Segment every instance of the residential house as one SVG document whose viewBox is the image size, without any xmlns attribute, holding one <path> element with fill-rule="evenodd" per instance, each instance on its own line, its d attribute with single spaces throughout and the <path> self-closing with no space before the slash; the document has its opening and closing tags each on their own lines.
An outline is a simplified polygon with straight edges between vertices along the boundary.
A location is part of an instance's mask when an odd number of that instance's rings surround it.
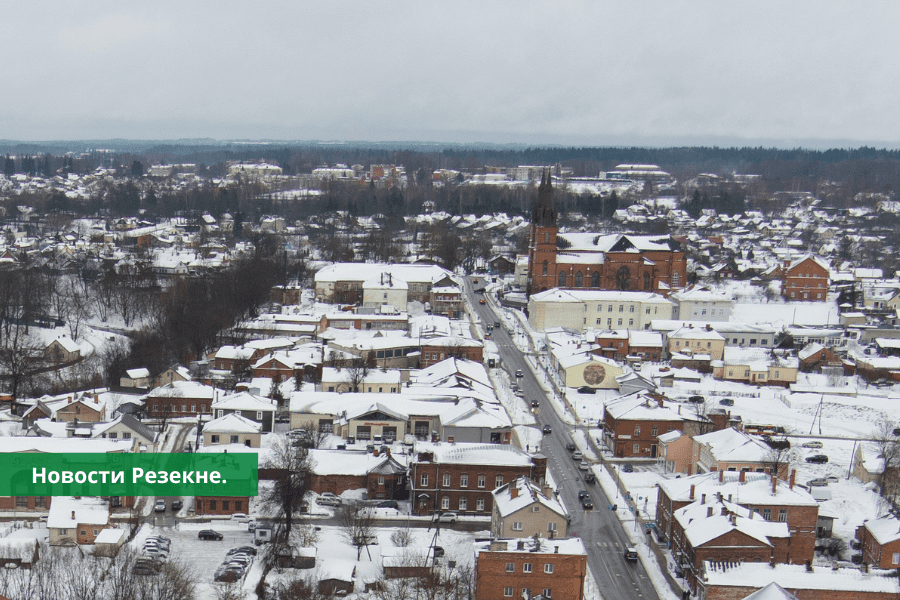
<svg viewBox="0 0 900 600">
<path fill-rule="evenodd" d="M 124 388 L 134 388 L 145 389 L 150 387 L 151 377 L 149 369 L 145 368 L 128 369 L 123 377 L 121 377 L 119 385 Z"/>
<path fill-rule="evenodd" d="M 882 517 L 882 518 L 866 520 L 862 525 L 857 528 L 855 537 L 859 542 L 863 563 L 881 569 L 900 569 L 900 520 L 892 516 Z"/>
<path fill-rule="evenodd" d="M 109 423 L 98 424 L 93 427 L 91 434 L 91 438 L 133 440 L 138 444 L 146 447 L 148 451 L 155 451 L 159 433 L 153 430 L 130 414 L 122 414 Z"/>
<path fill-rule="evenodd" d="M 682 405 L 667 406 L 664 397 L 653 393 L 644 391 L 621 397 L 607 403 L 604 410 L 604 427 L 603 436 L 604 444 L 619 458 L 657 458 L 659 454 L 659 445 L 658 436 L 677 430 L 698 433 L 706 420 L 690 407 L 682 411 Z"/>
<path fill-rule="evenodd" d="M 752 385 L 777 385 L 786 387 L 797 381 L 799 362 L 797 358 L 789 355 L 788 351 L 771 349 L 726 347 L 722 360 L 713 360 L 711 364 L 713 371 L 713 376 L 717 379 L 728 381 L 736 381 Z"/>
<path fill-rule="evenodd" d="M 194 381 L 174 381 L 174 382 L 155 388 L 144 397 L 145 414 L 153 418 L 195 417 L 201 414 L 210 414 L 212 403 L 218 394 L 216 389 L 211 386 Z"/>
<path fill-rule="evenodd" d="M 659 462 L 663 464 L 664 473 L 677 473 L 690 475 L 694 473 L 694 464 L 693 455 L 694 443 L 692 438 L 679 430 L 675 430 L 658 435 L 659 452 Z"/>
<path fill-rule="evenodd" d="M 585 579 L 587 575 L 587 555 L 581 537 L 566 539 L 506 539 L 475 543 L 475 600 L 502 600 L 512 598 L 551 598 L 555 600 L 584 600 Z"/>
<path fill-rule="evenodd" d="M 101 422 L 105 420 L 106 416 L 106 409 L 105 404 L 100 404 L 98 394 L 89 395 L 85 394 L 79 399 L 75 401 L 71 395 L 66 404 L 55 408 L 52 417 L 53 420 L 70 422 L 76 420 L 80 422 Z"/>
<path fill-rule="evenodd" d="M 530 538 L 535 536 L 547 538 L 568 538 L 568 529 L 569 515 L 549 487 L 542 488 L 526 478 L 520 477 L 492 491 L 493 505 L 491 524 L 491 536 L 496 539 L 507 538 Z"/>
<path fill-rule="evenodd" d="M 204 446 L 231 444 L 242 444 L 247 447 L 260 448 L 261 444 L 261 434 L 262 424 L 246 418 L 235 412 L 230 412 L 205 424 L 202 431 Z"/>
<path fill-rule="evenodd" d="M 484 356 L 484 344 L 477 340 L 455 336 L 453 337 L 438 337 L 421 339 L 421 358 L 419 367 L 424 369 L 449 358 L 454 358 L 482 363 Z"/>
<path fill-rule="evenodd" d="M 696 465 L 696 473 L 704 473 L 718 471 L 738 471 L 762 473 L 771 473 L 774 463 L 772 448 L 756 437 L 730 427 L 701 435 L 694 436 Z M 784 458 L 777 465 L 778 469 L 777 478 L 786 479 L 789 475 L 789 462 Z"/>
<path fill-rule="evenodd" d="M 792 261 L 785 261 L 782 276 L 782 295 L 786 300 L 813 301 L 822 301 L 826 300 L 829 283 L 830 267 L 821 259 L 812 255 L 807 255 Z"/>
<path fill-rule="evenodd" d="M 104 499 L 96 497 L 71 497 L 62 496 L 55 497 L 50 507 L 47 522 L 47 527 L 49 531 L 49 542 L 50 546 L 59 545 L 93 544 L 96 538 L 102 530 L 110 527 L 109 506 Z"/>
<path fill-rule="evenodd" d="M 322 372 L 321 387 L 323 391 L 343 393 L 350 392 L 383 393 L 396 393 L 400 390 L 401 382 L 401 372 L 395 369 L 389 370 L 355 368 L 323 367 Z"/>
<path fill-rule="evenodd" d="M 309 489 L 317 493 L 329 492 L 339 495 L 346 491 L 362 489 L 367 490 L 367 497 L 372 500 L 379 499 L 406 500 L 409 496 L 407 485 L 407 466 L 392 456 L 389 449 L 383 452 L 378 447 L 372 452 L 366 452 L 364 447 L 357 450 L 331 450 L 313 449 L 309 451 L 313 464 L 309 485 Z"/>
<path fill-rule="evenodd" d="M 79 345 L 70 338 L 65 336 L 61 336 L 52 341 L 45 347 L 44 356 L 47 361 L 58 364 L 73 362 L 81 358 L 81 353 Z"/>
<path fill-rule="evenodd" d="M 244 391 L 236 393 L 220 398 L 211 405 L 211 411 L 215 418 L 220 418 L 228 414 L 237 413 L 245 418 L 255 422 L 261 424 L 263 433 L 272 433 L 274 422 L 274 416 L 277 409 L 277 403 L 271 399 Z"/>
<path fill-rule="evenodd" d="M 724 354 L 725 346 L 725 338 L 708 324 L 704 327 L 698 328 L 691 326 L 680 328 L 666 334 L 667 349 L 670 354 L 703 355 L 708 356 L 710 360 L 721 360 Z"/>
</svg>

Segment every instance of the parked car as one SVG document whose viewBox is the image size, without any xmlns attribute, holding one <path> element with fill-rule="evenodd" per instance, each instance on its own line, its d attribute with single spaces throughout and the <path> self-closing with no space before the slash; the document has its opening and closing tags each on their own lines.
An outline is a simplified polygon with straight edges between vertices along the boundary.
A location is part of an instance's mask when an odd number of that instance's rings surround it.
<svg viewBox="0 0 900 600">
<path fill-rule="evenodd" d="M 589 465 L 586 461 L 582 460 L 579 464 L 578 466 L 579 470 L 585 471 L 589 469 Z"/>
<path fill-rule="evenodd" d="M 597 391 L 593 388 L 588 386 L 582 386 L 577 389 L 577 393 L 584 394 L 595 394 L 596 392 Z"/>
<path fill-rule="evenodd" d="M 807 486 L 814 487 L 823 487 L 828 485 L 827 479 L 823 478 L 815 478 L 807 481 Z"/>
<path fill-rule="evenodd" d="M 585 482 L 589 484 L 593 484 L 596 482 L 596 478 L 594 474 L 592 473 L 587 473 L 584 478 Z"/>
<path fill-rule="evenodd" d="M 802 445 L 803 448 L 819 449 L 823 448 L 823 443 L 820 441 L 812 441 L 804 443 Z"/>
<path fill-rule="evenodd" d="M 156 500 L 154 508 L 155 512 L 160 513 L 166 512 L 167 508 L 167 504 L 164 498 Z"/>
<path fill-rule="evenodd" d="M 805 459 L 807 463 L 811 463 L 820 464 L 828 463 L 829 460 L 827 455 L 820 454 L 810 456 Z"/>
<path fill-rule="evenodd" d="M 571 455 L 572 460 L 582 460 L 583 458 L 583 454 L 582 452 L 578 450 L 574 450 Z"/>
<path fill-rule="evenodd" d="M 445 551 L 443 547 L 439 546 L 435 546 L 434 549 L 434 557 L 437 558 L 442 557 L 445 555 Z"/>
<path fill-rule="evenodd" d="M 499 321 L 495 321 L 493 326 L 499 328 L 501 326 L 501 322 Z"/>
<path fill-rule="evenodd" d="M 202 530 L 198 532 L 198 538 L 202 540 L 209 540 L 218 541 L 223 540 L 223 536 L 221 533 L 211 530 Z"/>
<path fill-rule="evenodd" d="M 399 510 L 399 506 L 397 501 L 393 500 L 386 500 L 380 502 L 376 504 L 376 508 L 387 508 L 392 509 Z"/>
<path fill-rule="evenodd" d="M 570 452 L 574 452 L 577 448 L 576 444 L 572 442 L 570 442 L 566 444 L 566 450 Z"/>
<path fill-rule="evenodd" d="M 245 545 L 230 550 L 225 554 L 228 556 L 235 554 L 244 553 L 253 556 L 257 556 L 257 550 L 254 546 Z"/>
<path fill-rule="evenodd" d="M 625 560 L 630 561 L 638 561 L 638 554 L 636 549 L 632 547 L 627 547 L 624 551 L 623 556 Z"/>
<path fill-rule="evenodd" d="M 840 478 L 836 476 L 832 475 L 828 475 L 824 478 L 830 483 L 836 483 L 840 481 Z"/>
<path fill-rule="evenodd" d="M 629 463 L 624 463 L 621 468 L 622 472 L 629 473 L 633 473 L 634 470 L 632 465 Z"/>
<path fill-rule="evenodd" d="M 701 403 L 705 402 L 705 398 L 699 395 L 695 395 L 688 398 L 688 402 L 695 403 Z"/>
<path fill-rule="evenodd" d="M 231 515 L 231 520 L 242 523 L 249 523 L 251 520 L 249 516 L 243 513 L 235 513 Z"/>
<path fill-rule="evenodd" d="M 458 518 L 458 514 L 451 512 L 444 512 L 439 517 L 438 521 L 442 523 L 448 523 L 455 524 Z"/>
<path fill-rule="evenodd" d="M 518 397 L 524 397 L 524 391 L 520 389 L 516 389 L 514 392 L 514 395 Z"/>
<path fill-rule="evenodd" d="M 734 400 L 730 398 L 722 398 L 724 399 L 720 399 L 719 404 L 725 406 L 734 406 Z"/>
<path fill-rule="evenodd" d="M 171 509 L 174 511 L 178 511 L 182 509 L 183 505 L 183 501 L 181 500 L 174 500 L 171 505 Z"/>
<path fill-rule="evenodd" d="M 543 434 L 550 434 L 552 433 L 552 429 L 550 425 L 544 425 L 542 429 Z"/>
<path fill-rule="evenodd" d="M 325 506 L 340 506 L 342 503 L 342 499 L 334 494 L 329 492 L 321 493 L 316 500 L 317 504 Z"/>
</svg>

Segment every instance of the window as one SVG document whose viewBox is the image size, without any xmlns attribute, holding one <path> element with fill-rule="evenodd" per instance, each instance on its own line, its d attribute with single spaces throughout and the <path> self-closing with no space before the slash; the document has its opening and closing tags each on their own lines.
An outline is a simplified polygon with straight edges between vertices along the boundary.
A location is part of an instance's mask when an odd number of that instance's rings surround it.
<svg viewBox="0 0 900 600">
<path fill-rule="evenodd" d="M 634 444 L 633 445 L 633 452 L 634 454 L 638 454 L 640 451 L 640 445 L 636 443 Z"/>
<path fill-rule="evenodd" d="M 619 307 L 619 311 L 617 311 L 621 313 L 624 312 L 624 305 L 620 304 Z"/>
<path fill-rule="evenodd" d="M 211 435 L 211 443 L 214 444 L 218 444 L 219 442 L 219 435 L 214 435 Z"/>
<path fill-rule="evenodd" d="M 67 535 L 67 529 L 63 528 L 64 529 L 60 529 L 59 531 L 61 535 Z"/>
<path fill-rule="evenodd" d="M 640 425 L 636 425 L 634 429 L 634 435 L 636 436 L 640 435 L 641 431 L 641 429 Z"/>
<path fill-rule="evenodd" d="M 503 481 L 504 479 L 503 475 L 497 475 L 495 479 L 495 487 L 499 487 L 503 485 Z"/>
<path fill-rule="evenodd" d="M 618 324 L 620 327 L 623 323 L 623 319 L 619 317 L 617 325 Z"/>
<path fill-rule="evenodd" d="M 774 376 L 775 378 L 779 378 L 780 374 L 779 376 L 779 371 L 775 370 L 777 371 L 774 371 Z"/>
<path fill-rule="evenodd" d="M 46 502 L 47 498 L 44 496 L 38 496 L 36 497 L 35 498 L 35 507 L 46 507 Z"/>
<path fill-rule="evenodd" d="M 763 517 L 766 521 L 770 521 L 771 519 L 771 510 L 770 508 L 767 508 L 763 509 Z"/>
<path fill-rule="evenodd" d="M 610 318 L 608 319 L 607 320 L 607 326 L 611 328 L 612 326 L 612 319 Z"/>
<path fill-rule="evenodd" d="M 81 536 L 86 536 L 87 534 L 86 530 L 81 530 L 80 533 Z"/>
<path fill-rule="evenodd" d="M 510 572 L 515 572 L 515 567 L 514 563 L 506 563 L 506 572 L 512 573 Z"/>
<path fill-rule="evenodd" d="M 558 276 L 558 287 L 565 287 L 566 285 L 566 273 L 563 271 L 561 271 Z"/>
<path fill-rule="evenodd" d="M 460 479 L 460 487 L 467 487 L 468 485 L 468 474 L 461 474 Z"/>
<path fill-rule="evenodd" d="M 110 440 L 111 439 L 117 439 L 118 435 L 116 432 L 110 432 L 108 436 Z"/>
<path fill-rule="evenodd" d="M 545 232 L 544 235 L 544 243 L 547 244 L 549 243 L 549 232 Z"/>
<path fill-rule="evenodd" d="M 780 509 L 779 512 L 778 521 L 781 522 L 786 522 L 787 520 L 787 513 L 786 509 Z"/>
<path fill-rule="evenodd" d="M 900 564 L 900 553 L 893 553 L 892 556 L 892 565 L 896 565 Z"/>
<path fill-rule="evenodd" d="M 239 443 L 239 436 L 237 435 L 231 435 L 230 438 L 230 443 L 234 444 Z"/>
<path fill-rule="evenodd" d="M 548 563 L 544 565 L 544 572 L 549 574 L 554 572 L 554 564 L 552 563 Z"/>
<path fill-rule="evenodd" d="M 524 563 L 523 566 L 523 572 L 526 573 L 531 573 L 532 571 L 532 564 L 530 563 Z"/>
<path fill-rule="evenodd" d="M 754 338 L 750 338 L 750 344 L 751 346 L 756 345 L 757 340 Z"/>
<path fill-rule="evenodd" d="M 635 311 L 635 307 L 634 305 L 630 305 L 629 307 L 629 311 L 630 313 L 634 313 Z"/>
<path fill-rule="evenodd" d="M 131 439 L 131 433 L 129 432 L 123 432 L 122 439 Z"/>
<path fill-rule="evenodd" d="M 379 476 L 378 479 L 378 485 L 384 485 L 385 481 L 385 480 L 384 476 Z"/>
<path fill-rule="evenodd" d="M 212 510 L 216 510 L 217 508 L 217 501 L 213 500 L 210 500 L 209 503 L 209 509 Z"/>
<path fill-rule="evenodd" d="M 260 421 L 263 419 L 263 415 L 262 411 L 257 411 L 256 418 L 259 422 Z"/>
<path fill-rule="evenodd" d="M 224 416 L 224 413 L 222 409 L 220 409 L 216 412 L 218 412 L 218 418 L 220 418 Z"/>
<path fill-rule="evenodd" d="M 514 531 L 522 531 L 523 529 L 523 523 L 521 522 L 513 522 L 512 529 Z"/>
<path fill-rule="evenodd" d="M 484 488 L 486 484 L 486 476 L 484 475 L 479 475 L 478 477 L 477 484 L 478 488 Z"/>
<path fill-rule="evenodd" d="M 512 597 L 513 595 L 513 588 L 511 587 L 505 587 L 504 590 L 504 596 L 507 597 Z"/>
<path fill-rule="evenodd" d="M 646 290 L 650 290 L 650 277 L 649 273 L 645 272 L 643 277 L 644 283 L 644 289 Z"/>
<path fill-rule="evenodd" d="M 424 487 L 428 486 L 428 475 L 424 473 L 421 477 L 421 486 Z"/>
<path fill-rule="evenodd" d="M 599 325 L 603 324 L 602 323 L 602 318 L 597 318 L 596 320 L 596 324 Z"/>
<path fill-rule="evenodd" d="M 235 511 L 239 512 L 242 511 L 242 502 L 240 501 L 236 501 L 235 504 Z"/>
<path fill-rule="evenodd" d="M 467 498 L 462 496 L 459 500 L 459 511 L 463 511 L 467 510 Z"/>
<path fill-rule="evenodd" d="M 672 278 L 672 283 L 673 287 L 678 287 L 680 283 L 680 277 L 678 272 L 674 272 Z"/>
<path fill-rule="evenodd" d="M 99 534 L 99 530 L 98 529 L 94 529 L 93 531 L 93 535 L 96 536 Z"/>
<path fill-rule="evenodd" d="M 591 286 L 595 288 L 599 287 L 600 285 L 600 280 L 599 271 L 595 271 L 592 276 L 591 282 Z"/>
<path fill-rule="evenodd" d="M 654 425 L 651 429 L 651 435 L 655 437 L 656 436 L 658 435 L 658 426 Z"/>
<path fill-rule="evenodd" d="M 15 502 L 16 509 L 17 508 L 27 508 L 27 497 L 23 496 L 17 496 Z"/>
<path fill-rule="evenodd" d="M 634 324 L 634 319 L 632 318 L 633 319 L 629 319 L 628 324 L 629 326 L 633 326 Z"/>
<path fill-rule="evenodd" d="M 574 282 L 575 287 L 582 287 L 583 285 L 583 277 L 581 271 L 577 271 L 575 275 L 575 284 Z"/>
<path fill-rule="evenodd" d="M 225 510 L 229 510 L 230 506 L 230 501 L 224 500 L 222 502 L 222 509 Z"/>
<path fill-rule="evenodd" d="M 442 486 L 446 487 L 450 486 L 451 476 L 448 472 L 443 475 L 443 481 Z"/>
<path fill-rule="evenodd" d="M 556 532 L 557 530 L 557 523 L 553 522 L 549 522 L 548 525 L 548 531 L 551 532 Z"/>
<path fill-rule="evenodd" d="M 441 510 L 445 510 L 449 509 L 450 505 L 450 497 L 448 496 L 443 496 L 441 500 Z"/>
<path fill-rule="evenodd" d="M 543 591 L 543 596 L 547 598 L 550 598 L 551 596 L 551 591 L 553 591 L 549 588 L 544 588 Z"/>
<path fill-rule="evenodd" d="M 182 412 L 187 412 L 187 404 L 182 404 Z"/>
<path fill-rule="evenodd" d="M 542 270 L 542 275 L 546 276 L 548 273 L 548 261 L 544 260 L 546 261 L 543 261 Z"/>
<path fill-rule="evenodd" d="M 613 312 L 613 305 L 608 305 L 608 312 Z"/>
</svg>

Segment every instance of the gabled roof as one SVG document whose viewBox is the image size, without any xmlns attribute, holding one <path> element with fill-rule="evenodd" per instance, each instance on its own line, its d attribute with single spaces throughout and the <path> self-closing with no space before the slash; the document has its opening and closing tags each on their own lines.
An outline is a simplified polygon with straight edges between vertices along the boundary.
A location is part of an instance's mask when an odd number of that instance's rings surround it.
<svg viewBox="0 0 900 600">
<path fill-rule="evenodd" d="M 694 439 L 697 443 L 708 446 L 710 452 L 717 462 L 734 462 L 757 463 L 764 462 L 771 451 L 770 447 L 755 437 L 732 428 L 728 428 L 697 436 Z"/>
<path fill-rule="evenodd" d="M 203 428 L 203 433 L 260 433 L 263 424 L 261 424 L 246 418 L 237 413 L 229 413 L 206 424 Z"/>
<path fill-rule="evenodd" d="M 524 508 L 537 504 L 541 505 L 561 516 L 565 517 L 567 513 L 565 509 L 557 500 L 546 497 L 538 486 L 527 478 L 518 477 L 512 481 L 492 491 L 494 504 L 502 518 Z M 512 497 L 512 489 L 517 491 L 516 497 Z"/>
<path fill-rule="evenodd" d="M 122 424 L 146 439 L 155 442 L 158 434 L 140 421 L 131 414 L 123 413 L 113 421 L 103 424 L 96 424 L 93 430 L 92 437 L 100 437 L 100 435 L 118 424 Z"/>
<path fill-rule="evenodd" d="M 224 397 L 213 403 L 211 409 L 216 410 L 222 409 L 229 410 L 271 411 L 278 410 L 274 400 L 246 392 L 239 392 Z"/>
</svg>

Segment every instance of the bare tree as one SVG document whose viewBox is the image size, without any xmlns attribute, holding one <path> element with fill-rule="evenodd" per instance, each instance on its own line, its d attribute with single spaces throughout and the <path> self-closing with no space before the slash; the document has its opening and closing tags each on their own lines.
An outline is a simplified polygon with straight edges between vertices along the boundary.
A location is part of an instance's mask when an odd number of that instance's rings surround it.
<svg viewBox="0 0 900 600">
<path fill-rule="evenodd" d="M 390 540 L 395 546 L 404 548 L 409 546 L 412 540 L 412 532 L 408 524 L 405 527 L 398 529 L 390 535 Z"/>
<path fill-rule="evenodd" d="M 284 519 L 285 527 L 276 531 L 275 538 L 285 542 L 289 541 L 293 525 L 294 513 L 298 511 L 309 488 L 310 473 L 314 463 L 306 448 L 295 446 L 284 436 L 279 436 L 270 449 L 269 456 L 263 467 L 276 470 L 280 475 L 271 485 L 260 489 L 260 500 L 264 507 L 275 511 L 280 518 Z"/>
<path fill-rule="evenodd" d="M 298 428 L 292 429 L 291 436 L 296 444 L 308 449 L 317 449 L 322 447 L 330 435 L 329 432 L 317 426 L 315 422 L 311 421 L 304 421 Z"/>
<path fill-rule="evenodd" d="M 762 461 L 769 473 L 780 479 L 787 479 L 791 468 L 794 464 L 796 459 L 795 454 L 787 440 L 774 440 L 770 439 L 765 442 L 770 446 Z"/>
<path fill-rule="evenodd" d="M 892 505 L 896 504 L 896 499 L 900 491 L 900 439 L 893 434 L 895 427 L 893 422 L 887 415 L 883 415 L 876 426 L 876 430 L 873 436 L 874 442 L 878 449 L 883 467 L 878 477 L 879 492 L 882 497 Z"/>
<path fill-rule="evenodd" d="M 216 600 L 244 600 L 247 598 L 247 594 L 241 587 L 240 583 L 234 582 L 230 582 L 226 583 L 217 583 L 213 584 L 213 592 L 214 590 Z"/>
<path fill-rule="evenodd" d="M 0 333 L 0 374 L 8 383 L 9 390 L 14 397 L 18 397 L 29 380 L 29 372 L 34 366 L 42 352 L 42 346 L 39 339 L 23 325 L 17 325 L 6 330 L 6 334 Z"/>
<path fill-rule="evenodd" d="M 362 504 L 354 503 L 341 507 L 339 515 L 339 521 L 345 537 L 357 550 L 357 560 L 360 560 L 361 552 L 364 547 L 368 554 L 368 546 L 374 542 L 375 517 L 371 507 Z"/>
<path fill-rule="evenodd" d="M 369 373 L 370 367 L 364 359 L 359 358 L 351 361 L 349 365 L 345 367 L 344 371 L 346 374 L 346 381 L 350 392 L 358 393 Z"/>
</svg>

